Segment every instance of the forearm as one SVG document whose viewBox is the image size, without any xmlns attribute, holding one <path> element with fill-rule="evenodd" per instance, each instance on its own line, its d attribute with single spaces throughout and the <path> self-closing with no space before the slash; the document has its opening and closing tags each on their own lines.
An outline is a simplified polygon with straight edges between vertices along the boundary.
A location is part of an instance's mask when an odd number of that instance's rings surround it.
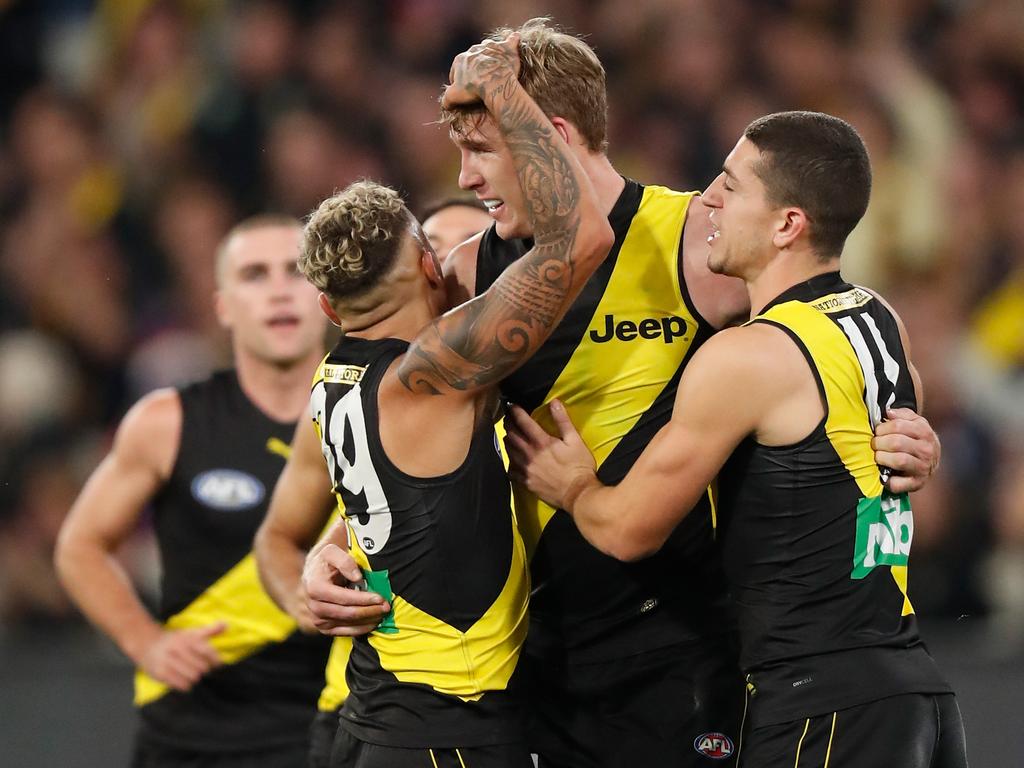
<svg viewBox="0 0 1024 768">
<path fill-rule="evenodd" d="M 254 550 L 259 576 L 267 593 L 279 608 L 295 618 L 299 615 L 298 596 L 306 554 L 306 549 L 293 539 L 277 529 L 265 525 L 258 531 L 255 541 Z"/>
<path fill-rule="evenodd" d="M 143 604 L 123 567 L 112 554 L 99 546 L 74 542 L 63 542 L 58 549 L 56 561 L 58 574 L 66 591 L 89 621 L 111 638 L 134 663 L 140 664 L 145 651 L 163 631 L 162 627 L 152 616 Z"/>
</svg>

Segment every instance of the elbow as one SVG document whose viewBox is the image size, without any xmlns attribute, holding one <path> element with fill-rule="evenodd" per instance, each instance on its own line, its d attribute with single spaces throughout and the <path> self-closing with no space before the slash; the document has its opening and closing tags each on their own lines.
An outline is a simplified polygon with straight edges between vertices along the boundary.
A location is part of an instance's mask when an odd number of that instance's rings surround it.
<svg viewBox="0 0 1024 768">
<path fill-rule="evenodd" d="M 664 542 L 655 540 L 639 532 L 616 528 L 608 528 L 598 534 L 587 536 L 589 542 L 606 555 L 622 562 L 634 562 L 648 557 L 656 553 L 661 547 Z"/>
<path fill-rule="evenodd" d="M 61 584 L 66 588 L 77 569 L 76 565 L 79 559 L 77 543 L 63 530 L 58 537 L 54 548 L 53 559 L 54 570 Z"/>
</svg>

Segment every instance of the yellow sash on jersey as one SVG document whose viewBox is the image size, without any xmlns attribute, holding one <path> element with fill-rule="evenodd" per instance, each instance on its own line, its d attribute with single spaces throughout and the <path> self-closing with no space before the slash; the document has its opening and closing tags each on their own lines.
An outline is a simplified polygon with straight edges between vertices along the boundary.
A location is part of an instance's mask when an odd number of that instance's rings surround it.
<svg viewBox="0 0 1024 768">
<path fill-rule="evenodd" d="M 663 187 L 647 186 L 618 254 L 614 270 L 579 345 L 533 416 L 549 433 L 558 434 L 546 404 L 555 398 L 561 399 L 582 438 L 600 466 L 654 402 L 684 360 L 694 340 L 697 321 L 684 302 L 679 277 L 680 240 L 687 209 L 695 193 L 679 193 Z M 686 322 L 686 334 L 666 343 L 663 337 L 653 339 L 612 337 L 601 344 L 589 338 L 591 330 L 601 333 L 609 315 L 616 321 L 629 320 L 637 326 L 646 319 L 680 317 Z M 530 557 L 555 510 L 520 486 L 515 487 L 516 510 Z"/>
<path fill-rule="evenodd" d="M 224 664 L 236 663 L 255 653 L 268 644 L 281 642 L 297 629 L 295 621 L 277 607 L 262 588 L 257 572 L 254 556 L 250 553 L 184 609 L 167 620 L 165 627 L 171 630 L 178 630 L 203 627 L 221 621 L 227 624 L 226 630 L 208 640 Z M 169 691 L 169 687 L 138 669 L 135 676 L 135 706 L 143 706 L 157 700 Z"/>
</svg>

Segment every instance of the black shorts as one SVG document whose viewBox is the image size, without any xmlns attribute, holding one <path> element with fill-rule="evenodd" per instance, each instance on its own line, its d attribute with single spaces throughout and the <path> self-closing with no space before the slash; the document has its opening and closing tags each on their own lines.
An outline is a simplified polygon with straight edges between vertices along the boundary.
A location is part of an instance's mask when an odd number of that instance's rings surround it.
<svg viewBox="0 0 1024 768">
<path fill-rule="evenodd" d="M 560 666 L 523 655 L 520 661 L 531 717 L 528 737 L 531 750 L 539 755 L 539 768 L 612 768 L 655 765 L 659 768 L 732 768 L 740 732 L 745 690 L 732 641 L 723 637 L 720 642 L 671 646 L 608 662 Z"/>
<path fill-rule="evenodd" d="M 827 765 L 831 768 L 877 768 L 881 766 L 898 766 L 902 768 L 968 768 L 964 729 L 955 694 L 904 694 L 816 717 L 782 724 L 749 729 L 743 736 L 737 768 L 800 768 Z"/>
<path fill-rule="evenodd" d="M 360 741 L 342 727 L 336 734 L 331 760 L 332 768 L 533 768 L 533 762 L 525 745 L 519 744 L 494 745 L 460 748 L 430 749 L 415 749 L 375 745 Z"/>
<path fill-rule="evenodd" d="M 308 764 L 309 768 L 329 768 L 334 741 L 339 728 L 339 717 L 338 710 L 318 711 L 310 728 L 310 740 Z"/>
<path fill-rule="evenodd" d="M 172 748 L 137 740 L 132 761 L 132 768 L 304 768 L 307 763 L 309 747 L 305 743 L 237 752 L 214 752 Z"/>
</svg>

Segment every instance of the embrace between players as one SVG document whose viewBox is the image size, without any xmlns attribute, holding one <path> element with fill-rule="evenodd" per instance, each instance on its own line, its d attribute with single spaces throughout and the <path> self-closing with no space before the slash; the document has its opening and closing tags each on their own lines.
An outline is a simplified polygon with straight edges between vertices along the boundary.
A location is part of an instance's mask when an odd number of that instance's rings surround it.
<svg viewBox="0 0 1024 768">
<path fill-rule="evenodd" d="M 624 180 L 606 158 L 604 71 L 590 47 L 537 21 L 503 31 L 456 58 L 441 113 L 463 158 L 459 184 L 485 202 L 495 225 L 452 250 L 443 271 L 421 228 L 394 192 L 371 182 L 356 183 L 323 203 L 305 226 L 299 266 L 344 337 L 317 368 L 310 400 L 257 540 L 256 555 L 269 594 L 301 624 L 335 636 L 355 635 L 329 763 L 336 766 L 530 765 L 533 751 L 543 766 L 722 765 L 966 766 L 962 724 L 954 696 L 921 643 L 906 584 L 913 524 L 907 495 L 933 471 L 939 447 L 919 410 L 922 397 L 901 322 L 879 296 L 844 282 L 838 272 L 843 242 L 867 208 L 871 173 L 863 143 L 849 124 L 819 113 L 778 113 L 752 122 L 703 196 Z M 515 405 L 506 421 L 515 495 L 514 505 L 493 430 L 504 401 Z M 310 553 L 300 582 L 304 553 L 327 523 L 336 498 L 344 512 Z M 678 334 L 657 333 L 669 317 Z"/>
</svg>

